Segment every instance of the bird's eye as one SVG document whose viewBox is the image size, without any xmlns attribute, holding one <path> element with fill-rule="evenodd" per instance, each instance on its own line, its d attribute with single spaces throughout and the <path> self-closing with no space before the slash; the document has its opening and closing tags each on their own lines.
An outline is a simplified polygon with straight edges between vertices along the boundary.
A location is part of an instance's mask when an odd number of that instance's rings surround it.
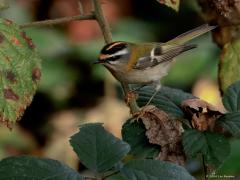
<svg viewBox="0 0 240 180">
<path fill-rule="evenodd" d="M 121 56 L 119 55 L 115 55 L 117 56 L 112 56 L 107 58 L 107 61 L 114 61 L 118 60 Z"/>
</svg>

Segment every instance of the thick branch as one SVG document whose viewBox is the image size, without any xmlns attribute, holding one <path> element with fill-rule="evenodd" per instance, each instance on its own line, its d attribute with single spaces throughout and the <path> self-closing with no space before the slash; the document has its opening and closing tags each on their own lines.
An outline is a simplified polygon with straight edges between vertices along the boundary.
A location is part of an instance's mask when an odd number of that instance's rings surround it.
<svg viewBox="0 0 240 180">
<path fill-rule="evenodd" d="M 95 18 L 94 14 L 91 14 L 87 15 L 80 15 L 68 17 L 59 18 L 55 19 L 39 21 L 34 22 L 30 23 L 27 23 L 20 26 L 22 28 L 27 28 L 32 27 L 43 26 L 59 24 L 69 22 L 75 20 L 94 20 Z"/>
</svg>

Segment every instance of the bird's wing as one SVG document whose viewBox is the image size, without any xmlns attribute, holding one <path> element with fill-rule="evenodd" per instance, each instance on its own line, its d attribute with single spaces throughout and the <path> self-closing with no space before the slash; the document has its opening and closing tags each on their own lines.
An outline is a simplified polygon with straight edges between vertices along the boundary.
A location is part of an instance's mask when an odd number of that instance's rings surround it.
<svg viewBox="0 0 240 180">
<path fill-rule="evenodd" d="M 189 44 L 191 45 L 167 45 L 168 47 L 162 48 L 166 45 L 158 46 L 152 49 L 150 56 L 147 56 L 139 58 L 136 63 L 133 67 L 133 69 L 137 69 L 141 70 L 153 67 L 161 63 L 165 62 L 170 61 L 175 57 L 184 52 L 194 48 L 197 46 L 195 45 Z"/>
<path fill-rule="evenodd" d="M 165 43 L 170 44 L 183 44 L 203 34 L 214 29 L 215 28 L 217 27 L 215 26 L 210 26 L 207 24 L 203 24 L 205 25 L 202 25 L 198 27 L 184 33 Z"/>
</svg>

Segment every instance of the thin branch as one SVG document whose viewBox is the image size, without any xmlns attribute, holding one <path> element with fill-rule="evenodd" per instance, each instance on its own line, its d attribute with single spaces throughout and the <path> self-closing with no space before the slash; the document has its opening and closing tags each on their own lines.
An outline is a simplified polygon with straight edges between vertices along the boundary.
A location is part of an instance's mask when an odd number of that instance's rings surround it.
<svg viewBox="0 0 240 180">
<path fill-rule="evenodd" d="M 94 7 L 94 11 L 95 17 L 99 24 L 101 29 L 106 43 L 111 43 L 112 41 L 112 36 L 108 22 L 107 22 L 102 10 L 101 5 L 99 0 L 92 0 L 93 2 Z"/>
<path fill-rule="evenodd" d="M 129 102 L 127 102 L 129 106 L 132 116 L 133 115 L 140 110 L 139 109 L 139 108 L 136 101 L 135 97 L 133 97 L 129 99 Z M 129 85 L 123 82 L 121 82 L 121 84 L 125 95 L 128 99 L 127 95 L 128 97 L 129 91 L 130 93 Z"/>
<path fill-rule="evenodd" d="M 68 17 L 59 18 L 55 19 L 39 21 L 34 22 L 30 23 L 23 24 L 19 27 L 24 28 L 34 27 L 45 26 L 54 25 L 68 22 L 76 20 L 94 20 L 95 18 L 94 14 L 90 14 L 88 15 L 80 15 Z"/>
<path fill-rule="evenodd" d="M 112 35 L 110 29 L 110 27 L 104 15 L 101 7 L 100 0 L 92 0 L 94 7 L 94 12 L 96 19 L 98 22 L 102 31 L 104 38 L 105 42 L 107 43 L 111 43 L 112 41 Z M 135 98 L 131 98 L 129 102 L 129 107 L 132 114 L 133 114 L 139 111 L 139 108 L 136 102 L 136 100 Z M 128 94 L 130 91 L 128 84 L 121 82 L 121 83 L 125 96 L 128 96 Z"/>
<path fill-rule="evenodd" d="M 83 16 L 84 12 L 83 6 L 81 0 L 78 0 L 78 8 L 81 16 L 82 14 Z"/>
</svg>

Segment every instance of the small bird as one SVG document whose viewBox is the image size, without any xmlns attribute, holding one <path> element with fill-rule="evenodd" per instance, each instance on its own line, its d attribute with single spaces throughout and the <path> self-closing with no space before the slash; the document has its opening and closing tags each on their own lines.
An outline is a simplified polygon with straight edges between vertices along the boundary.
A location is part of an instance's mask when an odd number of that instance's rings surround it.
<svg viewBox="0 0 240 180">
<path fill-rule="evenodd" d="M 113 75 L 117 80 L 126 84 L 133 84 L 146 85 L 151 84 L 155 86 L 155 92 L 149 100 L 147 104 L 148 105 L 161 88 L 161 84 L 160 82 L 161 78 L 167 75 L 173 61 L 175 57 L 186 51 L 196 48 L 196 44 L 185 44 L 190 40 L 195 38 L 215 28 L 215 26 L 210 26 L 205 24 L 194 29 L 182 34 L 167 42 L 163 43 L 157 43 L 153 42 L 149 43 L 134 43 L 121 41 L 113 42 L 104 46 L 101 51 L 98 59 L 97 64 L 103 64 Z"/>
</svg>

